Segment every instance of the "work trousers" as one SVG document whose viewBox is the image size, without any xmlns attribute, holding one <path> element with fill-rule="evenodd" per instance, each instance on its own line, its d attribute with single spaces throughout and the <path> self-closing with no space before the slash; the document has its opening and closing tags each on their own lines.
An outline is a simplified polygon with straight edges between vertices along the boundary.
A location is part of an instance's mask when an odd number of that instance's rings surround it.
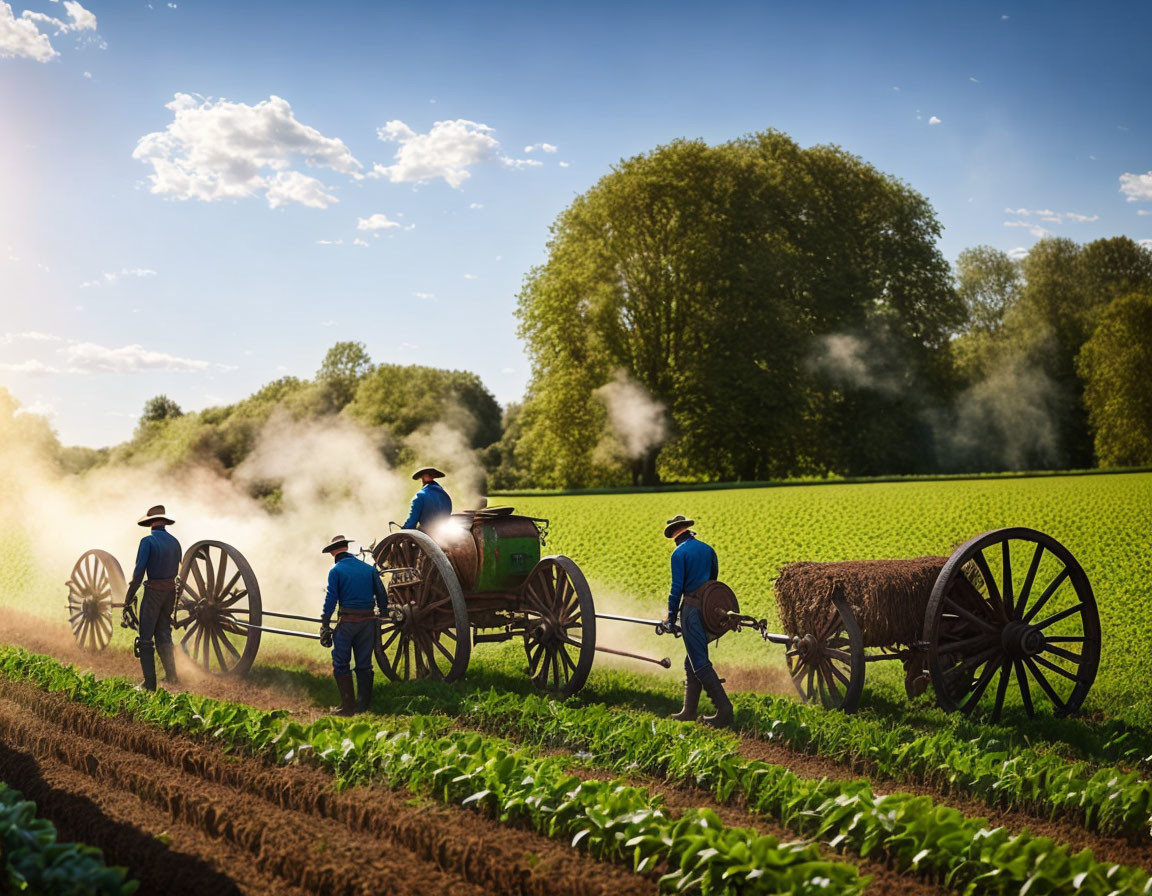
<svg viewBox="0 0 1152 896">
<path fill-rule="evenodd" d="M 355 669 L 358 673 L 372 671 L 374 650 L 378 629 L 376 620 L 369 619 L 359 622 L 339 621 L 335 629 L 332 653 L 333 671 L 335 675 L 346 675 L 351 673 L 350 664 L 354 656 L 355 662 Z"/>
<path fill-rule="evenodd" d="M 152 651 L 155 645 L 172 644 L 171 619 L 176 592 L 170 590 L 164 591 L 152 589 L 145 586 L 139 609 L 139 644 L 141 651 Z"/>
<path fill-rule="evenodd" d="M 693 672 L 697 675 L 711 666 L 708 654 L 708 638 L 699 609 L 693 606 L 682 606 L 680 612 L 680 619 L 681 631 L 689 663 Z"/>
</svg>

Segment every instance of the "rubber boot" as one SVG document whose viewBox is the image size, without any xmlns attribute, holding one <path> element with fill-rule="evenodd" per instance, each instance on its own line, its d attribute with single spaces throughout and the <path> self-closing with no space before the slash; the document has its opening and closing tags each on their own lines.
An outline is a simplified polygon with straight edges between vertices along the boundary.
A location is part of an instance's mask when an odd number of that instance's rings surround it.
<svg viewBox="0 0 1152 896">
<path fill-rule="evenodd" d="M 346 716 L 351 716 L 355 714 L 355 700 L 353 676 L 349 674 L 334 674 L 338 688 L 341 701 L 341 706 L 333 710 L 329 715 Z"/>
<path fill-rule="evenodd" d="M 711 665 L 697 674 L 705 691 L 714 704 L 717 712 L 713 715 L 707 715 L 702 718 L 702 723 L 718 728 L 725 728 L 731 725 L 733 717 L 733 707 L 714 668 Z"/>
<path fill-rule="evenodd" d="M 164 671 L 164 680 L 166 684 L 178 685 L 180 682 L 176 670 L 173 646 L 171 642 L 167 643 L 157 644 L 155 649 L 161 661 Z"/>
<path fill-rule="evenodd" d="M 683 708 L 670 716 L 673 720 L 689 722 L 697 719 L 698 705 L 702 687 L 700 679 L 695 675 L 687 658 L 685 664 L 685 691 Z"/>
<path fill-rule="evenodd" d="M 358 696 L 356 708 L 357 713 L 361 713 L 369 711 L 371 704 L 374 673 L 371 669 L 366 671 L 357 671 L 356 673 Z"/>
<path fill-rule="evenodd" d="M 139 656 L 144 680 L 139 687 L 144 690 L 151 691 L 156 691 L 156 675 L 154 649 L 151 647 L 141 647 Z"/>
</svg>

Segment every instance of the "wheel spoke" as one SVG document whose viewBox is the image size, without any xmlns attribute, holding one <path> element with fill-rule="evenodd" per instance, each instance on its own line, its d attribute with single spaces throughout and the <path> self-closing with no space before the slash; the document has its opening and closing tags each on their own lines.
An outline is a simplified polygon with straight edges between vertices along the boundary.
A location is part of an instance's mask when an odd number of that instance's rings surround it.
<svg viewBox="0 0 1152 896">
<path fill-rule="evenodd" d="M 998 630 L 993 623 L 976 615 L 958 604 L 949 596 L 943 602 L 946 607 L 956 615 L 979 627 L 984 629 L 989 632 L 998 634 Z"/>
<path fill-rule="evenodd" d="M 221 648 L 220 641 L 225 639 L 223 632 L 214 632 L 212 642 L 219 667 L 221 672 L 227 672 L 228 668 L 225 662 L 223 652 Z"/>
<path fill-rule="evenodd" d="M 228 559 L 228 552 L 221 550 L 221 559 L 219 568 L 215 571 L 214 578 L 214 585 L 219 586 L 226 574 Z M 214 592 L 214 596 L 218 598 L 227 593 L 228 588 L 219 588 Z"/>
<path fill-rule="evenodd" d="M 1082 655 L 1073 653 L 1048 643 L 1045 645 L 1044 652 L 1050 653 L 1056 656 L 1077 664 L 1078 666 L 1082 661 Z"/>
<path fill-rule="evenodd" d="M 954 653 L 967 654 L 969 650 L 989 643 L 997 637 L 990 633 L 985 633 L 954 642 L 946 642 L 941 637 L 939 650 L 943 653 Z"/>
<path fill-rule="evenodd" d="M 1035 625 L 1036 629 L 1043 629 L 1057 622 L 1074 614 L 1082 611 L 1085 605 L 1083 602 L 1077 604 L 1049 617 L 1042 622 Z"/>
<path fill-rule="evenodd" d="M 1037 615 L 1040 610 L 1048 601 L 1064 581 L 1070 575 L 1070 571 L 1066 565 L 1048 586 L 1042 594 L 1037 603 L 1032 606 L 1024 617 L 1022 621 L 1029 622 Z"/>
<path fill-rule="evenodd" d="M 1014 607 L 1012 573 L 1010 554 L 1010 539 L 1005 539 L 1002 543 L 1002 604 L 1006 619 L 1011 618 Z"/>
<path fill-rule="evenodd" d="M 222 639 L 224 644 L 233 655 L 238 662 L 241 658 L 241 654 L 233 644 L 229 638 L 223 637 Z"/>
<path fill-rule="evenodd" d="M 1025 671 L 1024 663 L 1020 660 L 1015 660 L 1014 665 L 1024 707 L 1029 718 L 1033 717 L 1035 713 L 1030 691 L 1027 675 Z"/>
<path fill-rule="evenodd" d="M 1058 713 L 1062 713 L 1065 709 L 1065 705 L 1045 676 L 1036 666 L 1031 658 L 1026 657 L 1024 660 L 1033 676 L 1042 689 L 1052 702 Z"/>
<path fill-rule="evenodd" d="M 1072 681 L 1078 683 L 1079 679 L 1078 676 L 1044 658 L 1042 655 L 1038 654 L 1029 659 Z"/>
<path fill-rule="evenodd" d="M 989 566 L 981 550 L 977 550 L 972 559 L 979 570 L 987 590 L 988 600 L 999 617 L 1006 621 L 1007 617 L 999 589 L 993 577 Z"/>
<path fill-rule="evenodd" d="M 984 670 L 971 693 L 965 702 L 961 707 L 961 711 L 968 713 L 976 706 L 991 680 L 991 679 L 1000 665 L 990 661 L 985 665 Z"/>
<path fill-rule="evenodd" d="M 974 669 L 990 659 L 1001 650 L 1000 645 L 997 644 L 979 653 L 968 656 L 960 663 L 946 670 L 944 674 L 950 675 Z"/>
<path fill-rule="evenodd" d="M 1023 613 L 1043 554 L 1045 549 L 1043 544 L 1037 544 L 1023 585 L 1015 603 L 1013 618 L 1019 619 Z"/>
<path fill-rule="evenodd" d="M 992 722 L 995 723 L 999 722 L 1008 684 L 1010 680 L 1010 663 L 1005 659 L 1001 664 L 999 677 L 992 716 Z"/>
</svg>

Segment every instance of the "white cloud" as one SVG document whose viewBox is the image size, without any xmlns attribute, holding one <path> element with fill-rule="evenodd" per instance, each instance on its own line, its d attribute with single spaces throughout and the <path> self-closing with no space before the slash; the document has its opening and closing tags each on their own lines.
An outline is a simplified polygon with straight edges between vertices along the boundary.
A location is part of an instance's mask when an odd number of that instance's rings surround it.
<svg viewBox="0 0 1152 896">
<path fill-rule="evenodd" d="M 1121 192 L 1125 194 L 1128 202 L 1141 201 L 1152 201 L 1152 170 L 1145 174 L 1124 173 L 1120 176 Z"/>
<path fill-rule="evenodd" d="M 181 199 L 214 200 L 244 198 L 262 193 L 272 208 L 292 202 L 322 209 L 338 201 L 321 181 L 292 169 L 293 162 L 302 159 L 307 166 L 327 169 L 356 178 L 361 166 L 341 140 L 324 136 L 319 131 L 296 120 L 288 101 L 274 95 L 254 105 L 201 98 L 179 92 L 166 107 L 174 112 L 174 119 L 164 130 L 147 134 L 139 140 L 132 157 L 153 167 L 151 192 Z"/>
<path fill-rule="evenodd" d="M 478 275 L 471 273 L 467 273 L 463 275 L 465 279 L 470 280 L 474 280 L 478 279 Z"/>
<path fill-rule="evenodd" d="M 1142 216 L 1147 216 L 1152 215 L 1152 210 L 1144 209 L 1137 210 L 1137 215 Z"/>
<path fill-rule="evenodd" d="M 1032 222 L 1021 220 L 1014 220 L 1012 221 L 1004 221 L 1002 226 L 1016 228 L 1027 228 L 1029 233 L 1035 237 L 1040 238 L 1051 235 L 1051 231 L 1043 227 Z"/>
<path fill-rule="evenodd" d="M 331 327 L 336 325 L 336 321 L 330 319 L 328 320 L 322 321 L 320 325 L 324 327 Z"/>
<path fill-rule="evenodd" d="M 55 36 L 72 32 L 95 30 L 98 24 L 95 15 L 74 0 L 65 0 L 63 5 L 68 18 L 67 22 L 44 13 L 24 9 L 18 19 L 9 4 L 0 0 L 0 58 L 29 58 L 39 62 L 47 62 L 59 55 L 52 45 L 48 35 L 41 28 L 55 28 Z"/>
<path fill-rule="evenodd" d="M 377 231 L 383 229 L 401 228 L 401 223 L 390 220 L 384 213 L 376 213 L 367 218 L 358 217 L 357 222 L 357 229 L 363 231 Z"/>
<path fill-rule="evenodd" d="M 564 168 L 568 168 L 570 164 L 569 162 L 565 161 L 561 161 L 558 163 L 560 167 Z"/>
<path fill-rule="evenodd" d="M 144 278 L 146 277 L 155 276 L 156 272 L 152 269 L 140 268 L 123 268 L 119 271 L 105 272 L 102 275 L 103 280 L 95 279 L 83 282 L 79 288 L 90 288 L 99 287 L 104 283 L 111 285 L 121 278 L 126 277 Z"/>
<path fill-rule="evenodd" d="M 92 76 L 91 72 L 85 71 L 84 73 L 83 71 L 83 76 L 87 79 L 92 79 L 93 76 Z"/>
<path fill-rule="evenodd" d="M 50 403 L 37 399 L 30 405 L 18 408 L 15 413 L 17 415 L 28 414 L 40 416 L 48 418 L 53 418 L 57 416 L 57 409 Z"/>
<path fill-rule="evenodd" d="M 545 142 L 541 142 L 530 145 L 524 147 L 524 152 L 529 154 L 537 150 L 540 150 L 546 153 L 554 153 L 558 151 L 558 147 L 554 145 Z"/>
<path fill-rule="evenodd" d="M 1016 247 L 1009 250 L 1007 254 L 1013 260 L 1020 260 L 1027 256 L 1029 249 L 1024 247 Z"/>
<path fill-rule="evenodd" d="M 478 210 L 484 207 L 483 203 L 473 202 L 469 204 L 468 208 L 474 210 Z"/>
<path fill-rule="evenodd" d="M 972 76 L 969 76 L 969 81 L 973 83 L 981 83 L 980 80 Z"/>
<path fill-rule="evenodd" d="M 1079 223 L 1093 222 L 1099 220 L 1099 215 L 1088 215 L 1072 212 L 1059 213 L 1051 209 L 1043 209 L 1011 208 L 1004 208 L 1004 213 L 1024 217 L 1036 217 L 1043 221 L 1050 223 L 1062 223 L 1067 220 Z M 1023 221 L 1016 224 L 1005 226 L 1023 226 Z"/>
<path fill-rule="evenodd" d="M 33 359 L 17 363 L 0 363 L 0 369 L 8 372 L 32 375 L 41 375 L 60 372 L 57 369 L 38 360 Z"/>
<path fill-rule="evenodd" d="M 321 240 L 316 240 L 316 244 L 321 245 L 340 245 L 343 243 L 343 239 L 331 240 L 319 239 Z"/>
<path fill-rule="evenodd" d="M 504 367 L 501 372 L 504 374 L 513 374 L 516 372 L 514 368 L 510 367 Z"/>
<path fill-rule="evenodd" d="M 0 336 L 0 344 L 12 344 L 16 342 L 23 341 L 58 342 L 63 341 L 62 337 L 39 331 L 27 331 L 19 333 L 6 333 Z"/>
<path fill-rule="evenodd" d="M 137 343 L 117 348 L 111 348 L 88 342 L 72 344 L 61 350 L 67 361 L 67 372 L 85 375 L 104 373 L 129 373 L 159 371 L 200 371 L 215 367 L 229 369 L 224 365 L 214 365 L 206 361 L 195 360 L 147 349 Z"/>
<path fill-rule="evenodd" d="M 392 182 L 425 182 L 441 179 L 456 189 L 470 177 L 469 167 L 486 162 L 497 162 L 516 169 L 540 166 L 540 161 L 529 159 L 514 159 L 501 154 L 499 141 L 493 136 L 494 129 L 484 124 L 464 119 L 436 121 L 428 133 L 420 135 L 402 121 L 393 120 L 378 128 L 377 135 L 381 141 L 398 143 L 398 148 L 394 156 L 394 164 L 387 166 L 376 164 L 368 177 L 387 178 Z"/>
<path fill-rule="evenodd" d="M 1149 239 L 1142 239 L 1138 241 L 1139 245 L 1152 250 L 1152 238 Z"/>
<path fill-rule="evenodd" d="M 356 237 L 351 244 L 358 247 L 368 247 L 370 244 L 362 239 Z"/>
<path fill-rule="evenodd" d="M 929 118 L 929 125 L 937 125 L 941 123 L 941 119 L 934 115 Z"/>
<path fill-rule="evenodd" d="M 416 291 L 411 294 L 416 297 L 422 301 L 427 301 L 435 298 L 435 293 Z"/>
</svg>

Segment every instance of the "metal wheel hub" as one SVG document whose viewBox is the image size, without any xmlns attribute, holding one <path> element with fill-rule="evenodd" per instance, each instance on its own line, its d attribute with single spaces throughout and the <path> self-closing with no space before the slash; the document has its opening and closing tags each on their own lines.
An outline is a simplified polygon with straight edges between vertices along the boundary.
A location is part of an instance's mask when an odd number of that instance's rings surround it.
<svg viewBox="0 0 1152 896">
<path fill-rule="evenodd" d="M 820 650 L 820 646 L 816 638 L 810 634 L 806 634 L 801 638 L 797 637 L 793 639 L 793 647 L 798 653 L 799 658 L 805 661 L 810 661 L 818 655 Z"/>
<path fill-rule="evenodd" d="M 1018 621 L 1012 621 L 1005 626 L 1001 635 L 1001 641 L 1004 651 L 1011 659 L 1016 660 L 1034 656 L 1043 651 L 1047 643 L 1043 632 L 1034 626 Z"/>
<path fill-rule="evenodd" d="M 540 644 L 551 645 L 558 643 L 562 640 L 560 633 L 562 629 L 554 621 L 546 619 L 539 619 L 529 628 L 527 633 L 530 640 Z"/>
</svg>

